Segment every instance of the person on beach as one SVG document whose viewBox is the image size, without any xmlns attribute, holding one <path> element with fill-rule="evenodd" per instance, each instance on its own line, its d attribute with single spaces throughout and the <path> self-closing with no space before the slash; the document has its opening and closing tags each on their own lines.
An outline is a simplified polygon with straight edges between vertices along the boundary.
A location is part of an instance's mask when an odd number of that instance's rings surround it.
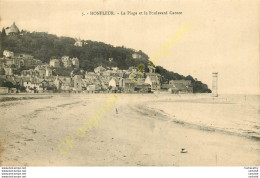
<svg viewBox="0 0 260 178">
<path fill-rule="evenodd" d="M 116 107 L 116 114 L 118 114 L 118 111 Z"/>
</svg>

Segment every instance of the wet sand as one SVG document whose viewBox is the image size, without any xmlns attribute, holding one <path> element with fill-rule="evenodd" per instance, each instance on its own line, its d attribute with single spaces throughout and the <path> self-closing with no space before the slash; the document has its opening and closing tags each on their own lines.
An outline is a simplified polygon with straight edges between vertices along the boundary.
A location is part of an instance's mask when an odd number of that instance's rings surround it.
<svg viewBox="0 0 260 178">
<path fill-rule="evenodd" d="M 100 119 L 98 127 L 90 129 L 84 137 L 77 136 L 77 130 L 85 123 L 84 118 L 89 117 L 106 102 L 110 94 L 96 94 L 92 95 L 80 94 L 75 94 L 71 95 L 55 95 L 51 98 L 21 100 L 0 102 L 1 111 L 0 124 L 0 165 L 5 166 L 115 166 L 253 166 L 260 165 L 260 147 L 259 140 L 232 134 L 193 127 L 186 123 L 188 116 L 191 121 L 193 119 L 193 115 L 182 114 L 176 113 L 175 117 L 169 115 L 161 109 L 151 108 L 148 103 L 162 105 L 162 100 L 168 100 L 169 96 L 147 94 L 141 95 L 133 95 L 129 94 L 119 95 L 120 99 L 112 109 L 104 116 Z M 71 143 L 71 147 L 61 147 L 65 150 L 69 148 L 66 154 L 59 153 L 58 145 L 65 141 L 66 137 L 71 134 L 75 137 Z M 172 95 L 170 101 L 189 99 L 193 96 L 187 96 L 181 97 Z M 177 120 L 185 120 L 185 122 L 174 122 Z M 186 153 L 180 153 L 184 147 Z M 169 107 L 165 103 L 163 107 Z M 203 116 L 202 112 L 197 113 Z M 189 105 L 190 101 L 185 103 Z M 117 107 L 118 115 L 116 112 Z"/>
</svg>

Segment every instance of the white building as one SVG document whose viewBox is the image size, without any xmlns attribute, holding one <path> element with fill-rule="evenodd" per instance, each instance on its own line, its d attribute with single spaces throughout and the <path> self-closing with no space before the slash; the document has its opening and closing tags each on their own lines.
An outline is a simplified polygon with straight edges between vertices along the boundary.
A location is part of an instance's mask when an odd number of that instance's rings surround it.
<svg viewBox="0 0 260 178">
<path fill-rule="evenodd" d="M 109 82 L 109 86 L 114 87 L 118 86 L 117 85 L 117 83 L 115 79 L 113 77 Z"/>
<path fill-rule="evenodd" d="M 52 75 L 52 70 L 50 68 L 46 67 L 46 77 L 51 77 Z"/>
<path fill-rule="evenodd" d="M 142 56 L 141 55 L 137 53 L 133 53 L 132 56 L 133 59 L 140 59 Z"/>
<path fill-rule="evenodd" d="M 77 39 L 78 38 L 74 39 L 77 41 L 74 43 L 74 46 L 81 47 L 83 46 L 83 42 L 79 39 L 81 38 Z"/>
<path fill-rule="evenodd" d="M 3 51 L 3 56 L 7 58 L 11 58 L 14 57 L 14 53 L 10 51 L 6 50 Z"/>
<path fill-rule="evenodd" d="M 60 68 L 60 61 L 57 59 L 54 59 L 50 60 L 50 66 L 58 68 L 59 66 Z"/>
</svg>

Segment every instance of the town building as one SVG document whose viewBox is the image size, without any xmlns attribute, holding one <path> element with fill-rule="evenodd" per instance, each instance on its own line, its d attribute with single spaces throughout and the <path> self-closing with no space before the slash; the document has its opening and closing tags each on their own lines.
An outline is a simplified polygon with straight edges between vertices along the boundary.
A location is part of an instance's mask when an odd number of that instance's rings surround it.
<svg viewBox="0 0 260 178">
<path fill-rule="evenodd" d="M 193 88 L 190 80 L 171 80 L 170 79 L 169 84 L 162 84 L 161 88 L 164 89 L 168 90 L 172 93 L 176 94 L 181 93 L 191 93 L 193 92 Z"/>
<path fill-rule="evenodd" d="M 52 69 L 48 67 L 45 68 L 46 74 L 45 73 L 46 77 L 51 77 L 52 75 Z"/>
<path fill-rule="evenodd" d="M 5 75 L 13 75 L 13 68 L 9 67 L 4 67 Z"/>
<path fill-rule="evenodd" d="M 56 59 L 51 59 L 50 62 L 50 66 L 55 68 L 59 68 L 60 66 L 60 60 Z"/>
<path fill-rule="evenodd" d="M 63 56 L 61 59 L 62 62 L 64 67 L 67 68 L 71 68 L 72 66 L 72 62 L 70 58 L 68 57 L 70 56 Z"/>
<path fill-rule="evenodd" d="M 57 90 L 60 90 L 61 89 L 62 83 L 60 79 L 59 80 L 59 76 L 56 76 L 54 83 L 55 86 Z"/>
<path fill-rule="evenodd" d="M 24 77 L 35 77 L 39 75 L 38 71 L 32 70 L 34 69 L 28 69 L 30 70 L 25 70 L 21 71 L 21 76 Z"/>
<path fill-rule="evenodd" d="M 151 66 L 148 66 L 149 70 L 149 73 L 146 74 L 145 84 L 146 83 L 151 85 L 151 89 L 152 91 L 157 90 L 159 90 L 161 87 L 161 82 L 160 84 L 161 76 L 161 75 L 157 73 L 155 73 L 155 67 Z"/>
<path fill-rule="evenodd" d="M 71 60 L 73 65 L 75 68 L 79 68 L 79 59 L 77 58 L 72 58 Z"/>
<path fill-rule="evenodd" d="M 75 75 L 73 79 L 74 81 L 74 86 L 73 90 L 77 92 L 81 92 L 82 90 L 82 76 L 80 75 Z"/>
<path fill-rule="evenodd" d="M 10 67 L 14 67 L 18 69 L 24 66 L 25 67 L 34 67 L 38 65 L 40 65 L 43 63 L 40 60 L 36 59 L 31 55 L 27 54 L 16 54 L 16 56 L 13 52 L 6 50 L 3 51 L 4 60 L 1 60 L 1 63 L 5 65 Z"/>
<path fill-rule="evenodd" d="M 122 78 L 121 80 L 120 78 L 120 81 L 119 85 L 123 92 L 131 93 L 135 91 L 135 83 L 130 79 L 126 78 Z"/>
<path fill-rule="evenodd" d="M 8 87 L 0 87 L 0 94 L 7 94 L 9 91 Z"/>
<path fill-rule="evenodd" d="M 117 77 L 115 77 L 111 78 L 111 80 L 109 82 L 109 89 L 113 92 L 117 92 L 115 91 L 119 90 L 119 83 L 121 78 Z"/>
<path fill-rule="evenodd" d="M 52 76 L 52 69 L 49 69 L 51 68 L 47 65 L 37 65 L 39 66 L 35 67 L 34 71 L 38 72 L 38 76 L 41 78 L 50 77 Z"/>
<path fill-rule="evenodd" d="M 143 78 L 142 78 L 138 80 L 136 84 L 135 91 L 139 93 L 147 93 L 151 92 L 151 85 L 147 83 L 145 83 L 145 79 Z"/>
</svg>

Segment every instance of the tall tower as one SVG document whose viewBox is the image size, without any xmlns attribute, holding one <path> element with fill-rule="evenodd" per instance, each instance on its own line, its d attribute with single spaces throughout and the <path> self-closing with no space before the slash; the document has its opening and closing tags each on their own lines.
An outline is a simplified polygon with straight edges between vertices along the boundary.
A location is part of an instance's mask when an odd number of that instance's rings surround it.
<svg viewBox="0 0 260 178">
<path fill-rule="evenodd" d="M 218 72 L 213 72 L 212 75 L 212 96 L 214 97 L 218 97 L 218 90 L 217 92 L 218 88 Z"/>
</svg>

